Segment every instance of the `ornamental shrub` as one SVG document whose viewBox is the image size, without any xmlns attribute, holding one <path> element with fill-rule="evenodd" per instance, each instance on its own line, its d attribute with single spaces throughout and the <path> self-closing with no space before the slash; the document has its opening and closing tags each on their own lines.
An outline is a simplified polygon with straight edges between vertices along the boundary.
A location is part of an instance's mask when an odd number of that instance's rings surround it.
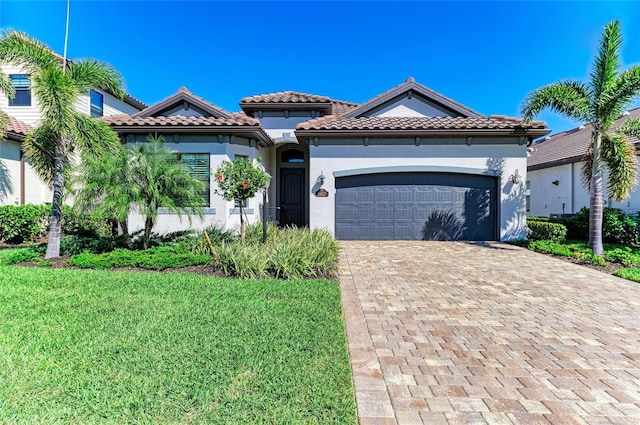
<svg viewBox="0 0 640 425">
<path fill-rule="evenodd" d="M 231 161 L 223 161 L 215 172 L 215 177 L 218 187 L 214 192 L 228 201 L 234 201 L 240 210 L 241 230 L 241 241 L 245 240 L 244 202 L 248 199 L 252 198 L 261 190 L 265 189 L 268 185 L 270 178 L 259 159 L 253 162 L 246 158 L 238 158 Z"/>
<path fill-rule="evenodd" d="M 567 229 L 564 225 L 556 223 L 527 220 L 528 232 L 528 239 L 536 241 L 539 240 L 550 240 L 558 242 L 562 242 L 566 239 Z"/>
<path fill-rule="evenodd" d="M 0 241 L 12 244 L 19 244 L 25 242 L 33 242 L 37 237 L 42 235 L 47 231 L 48 219 L 50 212 L 50 208 L 43 205 L 36 205 L 29 204 L 19 206 L 9 205 L 0 207 Z"/>
<path fill-rule="evenodd" d="M 640 245 L 640 226 L 638 223 L 638 214 L 626 215 L 622 210 L 617 208 L 605 207 L 603 213 L 603 241 L 609 243 L 614 243 L 637 246 Z M 589 208 L 583 207 L 575 216 L 565 219 L 568 230 L 568 237 L 574 239 L 587 240 L 589 229 Z"/>
</svg>

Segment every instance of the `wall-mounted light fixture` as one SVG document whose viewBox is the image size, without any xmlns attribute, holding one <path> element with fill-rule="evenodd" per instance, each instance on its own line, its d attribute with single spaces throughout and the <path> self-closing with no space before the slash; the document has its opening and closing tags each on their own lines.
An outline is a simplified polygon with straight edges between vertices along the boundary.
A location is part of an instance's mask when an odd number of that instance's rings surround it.
<svg viewBox="0 0 640 425">
<path fill-rule="evenodd" d="M 326 178 L 322 170 L 321 173 L 318 177 L 317 180 L 317 184 L 318 182 L 321 187 L 324 183 Z"/>
<path fill-rule="evenodd" d="M 516 169 L 514 174 L 509 177 L 510 180 L 512 184 L 516 185 L 520 183 L 521 182 L 522 176 L 519 175 L 519 171 Z"/>
<path fill-rule="evenodd" d="M 559 180 L 554 180 L 556 181 L 552 181 L 552 184 L 558 186 L 559 184 Z"/>
</svg>

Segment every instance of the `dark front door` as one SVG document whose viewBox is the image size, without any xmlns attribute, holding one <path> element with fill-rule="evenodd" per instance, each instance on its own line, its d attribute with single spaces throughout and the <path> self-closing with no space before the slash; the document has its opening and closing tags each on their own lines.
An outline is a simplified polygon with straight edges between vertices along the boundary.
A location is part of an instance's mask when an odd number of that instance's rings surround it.
<svg viewBox="0 0 640 425">
<path fill-rule="evenodd" d="M 304 183 L 305 179 L 305 168 L 280 168 L 280 224 L 283 226 L 288 225 L 305 226 L 305 187 Z"/>
</svg>

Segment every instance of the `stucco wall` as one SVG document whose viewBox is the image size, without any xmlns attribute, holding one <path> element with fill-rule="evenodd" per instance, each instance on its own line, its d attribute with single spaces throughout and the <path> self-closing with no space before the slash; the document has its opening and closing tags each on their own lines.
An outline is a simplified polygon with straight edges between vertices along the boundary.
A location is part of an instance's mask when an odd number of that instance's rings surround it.
<svg viewBox="0 0 640 425">
<path fill-rule="evenodd" d="M 517 144 L 516 139 L 504 139 L 508 144 L 480 144 L 468 146 L 462 143 L 453 145 L 455 140 L 447 139 L 441 141 L 447 145 L 434 145 L 432 141 L 427 145 L 414 146 L 409 144 L 399 145 L 397 140 L 380 141 L 388 145 L 340 145 L 335 141 L 317 146 L 310 146 L 310 206 L 310 227 L 315 228 L 326 228 L 333 233 L 335 214 L 335 172 L 363 169 L 378 167 L 436 167 L 444 172 L 453 167 L 475 169 L 476 174 L 485 171 L 500 175 L 499 214 L 500 240 L 508 240 L 523 239 L 526 235 L 525 200 L 524 182 L 526 178 L 526 146 Z M 313 185 L 320 173 L 327 177 L 323 186 L 329 193 L 328 197 L 322 198 L 312 195 L 318 188 Z M 522 177 L 521 185 L 513 185 L 508 178 L 517 170 Z M 498 141 L 485 139 L 485 143 Z"/>
<path fill-rule="evenodd" d="M 453 116 L 452 114 L 432 104 L 415 96 L 411 98 L 404 97 L 383 107 L 375 110 L 371 113 L 366 114 L 366 116 L 378 117 L 421 117 L 425 116 L 432 117 L 442 117 Z"/>
<path fill-rule="evenodd" d="M 0 205 L 18 205 L 20 201 L 20 146 L 19 142 L 6 140 L 7 141 L 0 140 Z"/>
</svg>

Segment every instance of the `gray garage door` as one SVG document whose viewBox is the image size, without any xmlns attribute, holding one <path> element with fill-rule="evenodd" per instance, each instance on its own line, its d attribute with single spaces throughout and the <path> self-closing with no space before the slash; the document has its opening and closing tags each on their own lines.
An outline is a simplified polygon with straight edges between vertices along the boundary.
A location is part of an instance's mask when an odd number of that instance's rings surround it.
<svg viewBox="0 0 640 425">
<path fill-rule="evenodd" d="M 447 173 L 389 173 L 340 177 L 336 179 L 336 238 L 347 240 L 495 240 L 497 236 L 496 228 L 497 218 L 497 178 L 489 176 Z"/>
</svg>

